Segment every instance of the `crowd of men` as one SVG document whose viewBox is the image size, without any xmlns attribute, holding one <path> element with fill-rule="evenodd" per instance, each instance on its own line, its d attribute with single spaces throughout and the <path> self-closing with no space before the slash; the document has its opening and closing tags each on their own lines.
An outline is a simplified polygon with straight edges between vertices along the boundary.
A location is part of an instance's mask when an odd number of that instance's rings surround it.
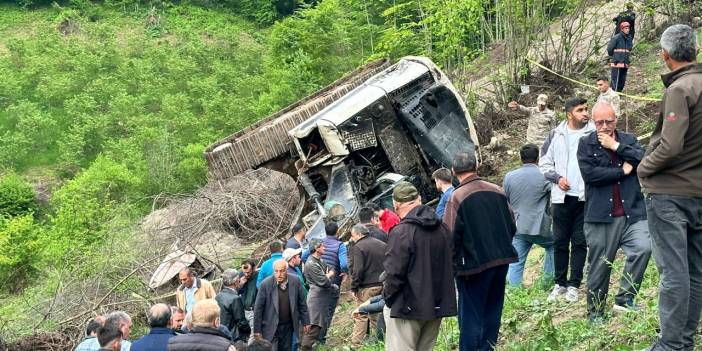
<svg viewBox="0 0 702 351">
<path fill-rule="evenodd" d="M 612 264 L 619 248 L 627 258 L 612 311 L 634 312 L 639 309 L 635 299 L 652 252 L 661 277 L 659 291 L 660 333 L 650 350 L 693 350 L 702 302 L 702 67 L 696 60 L 699 48 L 694 29 L 684 25 L 672 25 L 661 35 L 662 57 L 671 72 L 662 77 L 666 88 L 660 118 L 645 152 L 635 135 L 618 129 L 619 101 L 605 76 L 596 81 L 601 94 L 592 108 L 579 96 L 565 101 L 566 120 L 556 125 L 555 114 L 546 107 L 548 96 L 538 96 L 536 108 L 527 108 L 514 102 L 509 107 L 531 114 L 526 143 L 520 150 L 522 166 L 506 174 L 502 188 L 478 177 L 476 153 L 468 149 L 455 155 L 450 168 L 438 169 L 432 176 L 441 195 L 437 210 L 425 204 L 414 184 L 400 181 L 392 191 L 393 209 L 383 209 L 371 203 L 359 211 L 359 223 L 351 228 L 349 242 L 339 240 L 339 226 L 331 221 L 325 224 L 326 238 L 307 240 L 304 225 L 295 225 L 286 244 L 275 240 L 269 246 L 271 256 L 257 269 L 254 261 L 242 261 L 241 270 L 227 269 L 222 274 L 222 289 L 217 293 L 210 283 L 186 268 L 179 273 L 180 285 L 176 292 L 176 307 L 157 303 L 148 311 L 150 333 L 130 344 L 131 318 L 123 312 L 114 312 L 89 322 L 85 339 L 75 351 L 98 350 L 198 350 L 311 350 L 324 343 L 340 297 L 340 287 L 347 279 L 357 305 L 352 314 L 354 325 L 348 344 L 353 349 L 360 348 L 372 334 L 385 339 L 385 350 L 432 350 L 435 344 L 443 317 L 459 316 L 460 350 L 491 350 L 497 344 L 506 286 L 521 286 L 526 257 L 534 243 L 545 248 L 544 274 L 555 283 L 547 300 L 579 301 L 586 262 L 589 266 L 586 284 L 587 316 L 591 323 L 600 323 L 609 316 L 607 300 Z"/>
</svg>

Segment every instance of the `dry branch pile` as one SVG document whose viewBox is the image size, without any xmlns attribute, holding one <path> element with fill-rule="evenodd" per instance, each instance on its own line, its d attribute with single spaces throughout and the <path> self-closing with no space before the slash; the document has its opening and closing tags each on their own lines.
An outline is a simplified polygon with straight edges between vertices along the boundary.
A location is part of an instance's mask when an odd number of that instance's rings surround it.
<svg viewBox="0 0 702 351">
<path fill-rule="evenodd" d="M 73 344 L 68 336 L 61 333 L 38 333 L 14 343 L 6 346 L 0 344 L 0 351 L 68 351 L 72 350 Z"/>
<path fill-rule="evenodd" d="M 266 239 L 285 231 L 292 220 L 300 196 L 295 181 L 286 174 L 266 169 L 258 169 L 249 171 L 220 182 L 211 182 L 192 196 L 169 199 L 167 208 L 156 215 L 148 217 L 143 226 L 150 234 L 176 239 L 179 243 L 194 246 L 202 240 L 203 234 L 213 232 L 223 232 L 231 234 L 247 243 Z"/>
</svg>

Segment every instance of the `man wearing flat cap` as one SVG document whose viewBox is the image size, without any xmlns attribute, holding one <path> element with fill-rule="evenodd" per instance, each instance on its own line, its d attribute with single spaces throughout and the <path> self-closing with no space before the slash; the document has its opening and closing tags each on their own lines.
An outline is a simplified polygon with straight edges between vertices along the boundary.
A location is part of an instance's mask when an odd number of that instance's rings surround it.
<svg viewBox="0 0 702 351">
<path fill-rule="evenodd" d="M 400 182 L 393 191 L 393 203 L 395 211 L 401 219 L 399 224 L 391 229 L 385 255 L 384 265 L 386 276 L 383 288 L 383 295 L 385 300 L 384 315 L 387 330 L 385 346 L 387 351 L 432 350 L 437 338 L 442 318 L 456 315 L 457 309 L 451 254 L 451 236 L 447 226 L 438 219 L 433 209 L 421 203 L 421 198 L 416 188 L 410 182 Z"/>
<path fill-rule="evenodd" d="M 509 264 L 518 261 L 517 253 L 511 243 L 516 231 L 516 226 L 505 192 L 498 186 L 483 180 L 476 174 L 477 162 L 474 152 L 460 152 L 454 158 L 452 164 L 453 172 L 460 182 L 447 206 L 444 221 L 453 233 L 453 260 L 458 290 L 459 310 L 458 315 L 460 334 L 460 350 L 492 350 L 497 341 L 504 298 L 505 282 Z"/>
</svg>

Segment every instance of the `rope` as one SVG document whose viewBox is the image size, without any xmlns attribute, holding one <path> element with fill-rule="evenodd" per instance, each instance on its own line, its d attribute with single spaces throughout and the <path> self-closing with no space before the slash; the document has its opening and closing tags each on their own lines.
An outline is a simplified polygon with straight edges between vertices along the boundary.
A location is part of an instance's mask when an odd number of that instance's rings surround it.
<svg viewBox="0 0 702 351">
<path fill-rule="evenodd" d="M 528 58 L 524 58 L 529 62 L 546 71 L 569 81 L 591 89 L 597 90 L 597 88 L 591 85 L 587 84 L 566 76 L 560 74 Z M 630 95 L 619 92 L 615 92 L 619 95 L 633 100 L 645 101 L 649 101 L 656 102 L 661 101 L 661 99 L 646 97 Z"/>
</svg>

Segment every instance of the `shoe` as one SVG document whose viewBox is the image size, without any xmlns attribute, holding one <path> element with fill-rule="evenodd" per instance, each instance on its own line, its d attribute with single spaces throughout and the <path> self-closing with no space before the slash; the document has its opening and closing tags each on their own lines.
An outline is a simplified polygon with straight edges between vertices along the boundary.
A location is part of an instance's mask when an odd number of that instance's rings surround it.
<svg viewBox="0 0 702 351">
<path fill-rule="evenodd" d="M 556 284 L 553 289 L 549 295 L 547 299 L 547 301 L 554 301 L 560 296 L 566 293 L 567 290 L 566 287 Z"/>
<path fill-rule="evenodd" d="M 605 317 L 602 315 L 598 315 L 594 314 L 596 315 L 589 315 L 588 318 L 588 322 L 592 325 L 601 325 L 605 323 Z"/>
<path fill-rule="evenodd" d="M 639 308 L 634 302 L 630 300 L 623 304 L 614 303 L 613 310 L 614 312 L 623 313 L 638 312 Z"/>
<path fill-rule="evenodd" d="M 579 292 L 577 288 L 572 286 L 568 287 L 566 292 L 565 295 L 565 300 L 572 303 L 573 302 L 577 302 L 579 298 Z"/>
</svg>

